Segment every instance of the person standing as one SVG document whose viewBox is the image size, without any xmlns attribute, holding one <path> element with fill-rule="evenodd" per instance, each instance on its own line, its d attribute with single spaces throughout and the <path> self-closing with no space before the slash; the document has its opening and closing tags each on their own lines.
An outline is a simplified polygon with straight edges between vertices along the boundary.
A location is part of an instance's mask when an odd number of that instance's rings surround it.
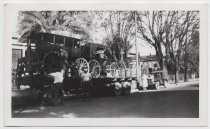
<svg viewBox="0 0 210 129">
<path fill-rule="evenodd" d="M 148 76 L 145 74 L 143 74 L 142 79 L 143 84 L 142 82 L 143 89 L 146 93 L 146 91 L 148 86 Z"/>
<path fill-rule="evenodd" d="M 89 73 L 87 68 L 83 68 L 82 71 L 81 75 L 82 83 L 81 82 L 82 86 L 82 87 L 86 96 L 88 97 L 89 101 L 91 101 L 92 93 L 91 87 L 92 89 L 91 80 L 92 78 L 90 73 Z"/>
<path fill-rule="evenodd" d="M 63 106 L 64 105 L 63 98 L 64 97 L 63 92 L 63 82 L 65 70 L 63 66 L 61 69 L 61 71 L 57 72 L 50 73 L 49 75 L 54 78 L 52 79 L 54 80 L 53 82 L 54 90 L 53 95 L 54 93 L 54 102 L 53 100 L 54 106 L 61 105 Z"/>
<path fill-rule="evenodd" d="M 108 78 L 112 78 L 112 76 L 109 69 L 106 70 L 106 75 Z"/>
</svg>

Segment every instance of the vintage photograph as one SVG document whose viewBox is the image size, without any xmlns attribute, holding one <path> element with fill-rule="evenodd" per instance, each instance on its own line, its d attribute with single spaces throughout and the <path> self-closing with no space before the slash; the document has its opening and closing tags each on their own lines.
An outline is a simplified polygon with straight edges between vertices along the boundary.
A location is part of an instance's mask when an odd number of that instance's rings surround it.
<svg viewBox="0 0 210 129">
<path fill-rule="evenodd" d="M 112 10 L 108 11 L 66 11 L 19 11 L 17 18 L 17 31 L 13 37 L 12 48 L 12 117 L 17 118 L 73 117 L 78 118 L 82 117 L 89 118 L 115 118 L 130 117 L 137 118 L 141 117 L 156 118 L 199 118 L 199 28 L 200 24 L 199 11 L 167 11 L 163 10 L 153 11 L 116 11 Z"/>
<path fill-rule="evenodd" d="M 192 125 L 196 125 L 196 121 L 205 123 L 205 113 L 200 110 L 206 111 L 205 84 L 205 73 L 201 75 L 201 70 L 207 66 L 203 65 L 203 55 L 206 50 L 200 48 L 205 46 L 207 40 L 204 25 L 204 12 L 201 5 L 197 8 L 192 7 L 188 9 L 176 8 L 169 9 L 161 8 L 134 8 L 126 9 L 121 7 L 117 8 L 75 9 L 62 8 L 58 7 L 54 9 L 48 8 L 26 9 L 17 8 L 12 14 L 8 11 L 17 5 L 8 5 L 6 18 L 11 23 L 6 34 L 10 43 L 9 49 L 11 54 L 11 65 L 5 66 L 12 70 L 9 76 L 11 81 L 5 91 L 9 90 L 8 94 L 5 95 L 9 101 L 4 107 L 10 113 L 4 114 L 6 123 L 22 123 L 18 120 L 42 120 L 41 118 L 65 118 L 71 121 L 70 125 L 78 125 L 80 119 L 85 121 L 82 125 L 89 125 L 85 118 L 96 118 L 92 125 L 101 125 L 106 126 L 106 122 L 102 124 L 102 119 L 107 118 L 107 125 L 133 125 L 124 123 L 123 120 L 133 120 L 149 120 L 141 125 L 151 126 L 148 121 L 152 118 L 155 118 L 156 123 L 167 126 L 172 124 L 163 124 L 165 120 L 173 119 L 178 121 L 183 119 L 183 125 L 191 121 Z M 112 122 L 116 119 L 120 121 L 118 124 Z M 53 120 L 51 121 L 50 125 L 60 125 L 52 122 Z M 157 118 L 162 118 L 159 122 Z"/>
</svg>

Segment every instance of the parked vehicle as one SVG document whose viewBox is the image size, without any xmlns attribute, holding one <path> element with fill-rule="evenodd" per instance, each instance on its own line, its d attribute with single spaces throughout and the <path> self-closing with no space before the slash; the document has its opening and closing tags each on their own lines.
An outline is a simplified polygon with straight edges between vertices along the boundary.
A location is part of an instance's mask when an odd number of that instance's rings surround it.
<svg viewBox="0 0 210 129">
<path fill-rule="evenodd" d="M 153 70 L 149 76 L 150 76 L 150 79 L 148 79 L 148 89 L 155 89 L 159 90 L 160 88 L 160 86 L 164 86 L 166 89 L 168 80 L 164 78 L 163 77 L 163 70 L 155 70 L 154 72 Z"/>
</svg>

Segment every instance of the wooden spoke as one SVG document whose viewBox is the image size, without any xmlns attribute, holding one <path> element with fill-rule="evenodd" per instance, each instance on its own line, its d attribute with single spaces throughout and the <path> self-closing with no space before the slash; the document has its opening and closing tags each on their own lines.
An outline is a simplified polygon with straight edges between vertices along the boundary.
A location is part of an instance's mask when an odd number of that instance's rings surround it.
<svg viewBox="0 0 210 129">
<path fill-rule="evenodd" d="M 88 61 L 83 58 L 79 58 L 75 61 L 76 67 L 77 69 L 79 73 L 81 73 L 79 72 L 83 69 L 81 68 L 87 68 L 89 73 L 89 63 L 87 62 Z"/>
<path fill-rule="evenodd" d="M 89 62 L 90 72 L 92 76 L 93 77 L 98 78 L 100 75 L 101 71 L 101 67 L 99 63 L 95 60 L 90 60 Z"/>
</svg>

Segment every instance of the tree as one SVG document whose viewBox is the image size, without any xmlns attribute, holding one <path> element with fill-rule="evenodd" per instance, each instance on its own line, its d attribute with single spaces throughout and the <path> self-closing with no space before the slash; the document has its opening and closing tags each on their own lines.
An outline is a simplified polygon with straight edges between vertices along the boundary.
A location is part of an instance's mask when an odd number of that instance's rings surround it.
<svg viewBox="0 0 210 129">
<path fill-rule="evenodd" d="M 93 17 L 91 13 L 87 11 L 20 11 L 19 13 L 19 17 L 18 32 L 20 36 L 20 41 L 25 39 L 27 37 L 32 33 L 43 32 L 59 34 L 65 32 L 67 36 L 71 36 L 76 34 L 80 35 L 81 39 L 84 39 L 85 41 L 90 40 L 89 30 L 91 30 L 92 17 Z"/>
<path fill-rule="evenodd" d="M 170 12 L 170 10 L 167 17 L 168 20 L 166 21 L 164 29 L 165 33 L 165 38 L 163 39 L 163 43 L 166 49 L 166 52 L 169 53 L 170 58 L 170 62 L 168 59 L 166 63 L 170 64 L 169 66 L 173 67 L 173 71 L 175 76 L 175 83 L 179 82 L 178 81 L 178 76 L 179 72 L 183 65 L 181 64 L 184 64 L 185 70 L 187 69 L 186 63 L 181 62 L 183 61 L 181 60 L 182 58 L 184 62 L 188 61 L 187 60 L 186 55 L 186 50 L 188 46 L 189 46 L 191 42 L 190 43 L 191 35 L 189 34 L 194 32 L 195 25 L 199 24 L 198 23 L 198 12 L 194 11 L 174 11 Z M 183 58 L 184 56 L 182 55 L 185 55 L 185 58 Z"/>
<path fill-rule="evenodd" d="M 132 46 L 132 41 L 134 37 L 134 25 L 135 25 L 134 21 L 134 17 L 133 12 L 127 11 L 105 11 L 103 12 L 96 12 L 97 15 L 102 21 L 100 25 L 104 30 L 106 34 L 106 37 L 103 42 L 107 44 L 107 45 L 111 50 L 112 54 L 114 57 L 115 61 L 127 61 L 127 57 L 128 53 Z"/>
<path fill-rule="evenodd" d="M 191 39 L 191 35 L 188 33 L 193 33 L 194 31 L 193 27 L 198 24 L 199 18 L 198 12 L 194 11 L 140 11 L 142 12 L 138 12 L 138 33 L 141 35 L 138 37 L 144 40 L 148 42 L 147 43 L 155 48 L 156 52 L 156 56 L 157 56 L 160 67 L 163 68 L 164 64 L 164 59 L 166 60 L 165 62 L 168 66 L 172 67 L 172 69 L 175 75 L 175 81 L 177 84 L 178 80 L 178 74 L 181 67 L 180 67 L 182 62 L 181 61 L 184 51 L 185 46 L 188 46 L 185 44 L 189 43 L 190 45 L 189 39 Z M 163 53 L 167 53 L 166 54 L 165 58 L 163 57 Z"/>
<path fill-rule="evenodd" d="M 165 21 L 164 14 L 167 12 L 163 11 L 151 11 L 153 12 L 147 11 L 139 11 L 141 12 L 137 12 L 137 23 L 138 27 L 137 31 L 140 35 L 138 37 L 145 41 L 154 48 L 156 52 L 156 56 L 158 59 L 159 64 L 162 70 L 163 68 L 163 52 L 162 43 L 164 31 L 164 25 Z"/>
<path fill-rule="evenodd" d="M 192 32 L 188 34 L 190 36 L 186 36 L 186 44 L 184 48 L 184 52 L 185 51 L 183 56 L 182 57 L 182 61 L 180 62 L 183 62 L 184 72 L 184 80 L 187 81 L 187 76 L 189 73 L 187 72 L 190 72 L 192 74 L 198 74 L 199 72 L 199 26 L 195 24 L 195 25 L 192 30 L 193 30 Z"/>
</svg>

